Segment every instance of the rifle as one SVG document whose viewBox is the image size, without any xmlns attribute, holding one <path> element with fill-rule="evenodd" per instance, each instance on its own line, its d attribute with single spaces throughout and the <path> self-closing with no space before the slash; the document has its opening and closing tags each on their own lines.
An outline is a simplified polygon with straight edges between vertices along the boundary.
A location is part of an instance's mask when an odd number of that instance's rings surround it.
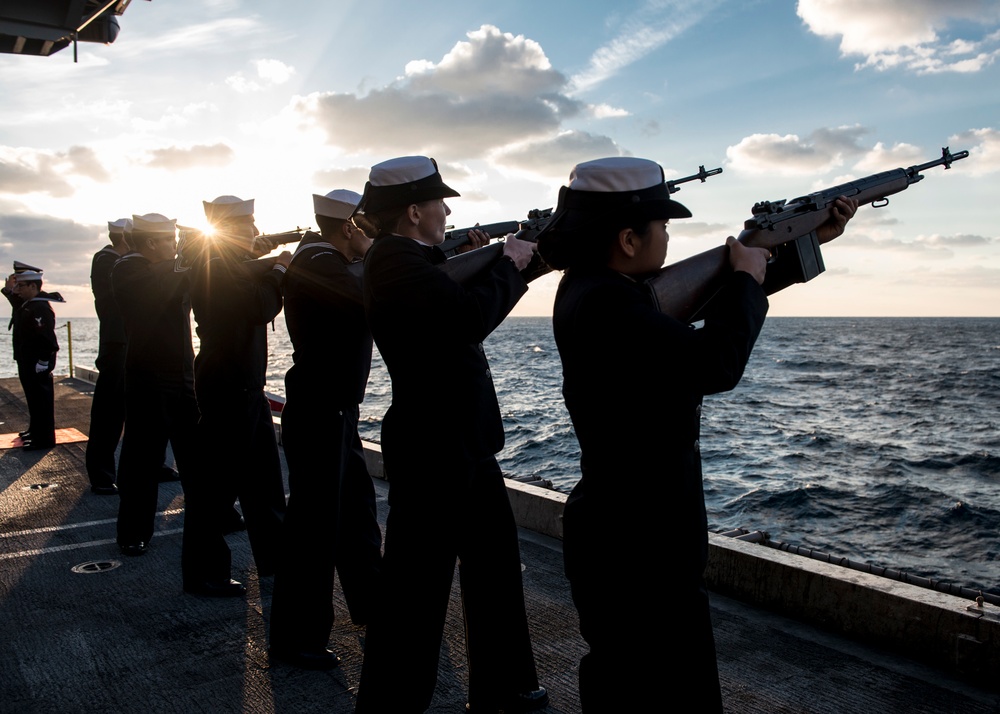
<svg viewBox="0 0 1000 714">
<path fill-rule="evenodd" d="M 207 259 L 211 236 L 200 229 L 178 225 L 179 238 L 175 263 L 175 272 L 182 272 L 191 268 L 195 263 Z M 262 238 L 270 240 L 274 246 L 288 244 L 298 241 L 309 228 L 298 227 L 294 230 L 280 233 L 268 234 L 261 234 L 255 237 L 253 243 Z M 274 259 L 270 259 L 270 266 L 274 265 Z"/>
<path fill-rule="evenodd" d="M 830 218 L 834 201 L 840 196 L 857 198 L 859 205 L 871 204 L 875 209 L 888 205 L 888 196 L 903 191 L 924 178 L 923 171 L 938 166 L 950 169 L 952 162 L 968 157 L 968 150 L 953 154 L 944 146 L 941 158 L 926 163 L 879 173 L 791 200 L 766 201 L 755 204 L 737 240 L 747 246 L 768 248 L 771 252 L 764 287 L 766 293 L 771 294 L 798 282 L 806 282 L 825 270 L 816 229 Z M 665 267 L 646 282 L 655 305 L 663 312 L 685 322 L 694 320 L 723 285 L 730 271 L 727 246 L 721 246 Z"/>
<path fill-rule="evenodd" d="M 299 241 L 304 233 L 310 229 L 309 227 L 305 228 L 297 227 L 294 230 L 285 232 L 269 234 L 261 234 L 255 237 L 255 240 L 266 239 L 272 242 L 275 247 L 281 245 L 292 243 Z"/>
<path fill-rule="evenodd" d="M 497 223 L 445 233 L 445 243 L 439 244 L 440 248 L 446 249 L 446 255 L 451 254 L 441 267 L 450 277 L 458 282 L 463 283 L 494 262 L 502 251 L 502 242 L 493 243 L 476 250 L 455 254 L 455 249 L 468 242 L 468 233 L 475 228 L 486 231 L 491 237 L 501 237 L 513 232 L 517 239 L 535 242 L 538 234 L 553 217 L 553 209 L 534 209 L 528 212 L 526 220 Z M 665 182 L 670 195 L 680 190 L 679 185 L 690 181 L 699 180 L 704 183 L 708 177 L 722 173 L 722 168 L 707 170 L 701 165 L 698 172 L 689 176 Z M 521 272 L 525 279 L 529 282 L 551 271 L 537 253 L 527 267 Z M 452 243 L 445 248 L 450 236 Z"/>
</svg>

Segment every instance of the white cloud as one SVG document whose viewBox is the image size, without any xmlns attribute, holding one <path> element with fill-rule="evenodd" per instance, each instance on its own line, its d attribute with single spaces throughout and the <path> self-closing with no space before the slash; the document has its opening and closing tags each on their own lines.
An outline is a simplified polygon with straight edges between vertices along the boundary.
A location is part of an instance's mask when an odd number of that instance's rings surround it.
<svg viewBox="0 0 1000 714">
<path fill-rule="evenodd" d="M 223 142 L 210 145 L 196 145 L 188 147 L 171 146 L 148 151 L 149 158 L 143 163 L 149 167 L 174 171 L 198 167 L 211 167 L 224 166 L 230 163 L 235 156 L 234 150 Z"/>
<path fill-rule="evenodd" d="M 798 0 L 797 13 L 809 30 L 820 36 L 841 38 L 840 49 L 844 56 L 860 55 L 865 58 L 857 67 L 872 67 L 879 70 L 902 68 L 921 74 L 949 72 L 958 73 L 978 72 L 993 62 L 1000 53 L 1000 33 L 995 31 L 1000 19 L 1000 4 L 993 0 L 884 0 L 874 3 L 863 0 Z M 954 37 L 955 32 L 972 33 L 979 36 Z"/>
<path fill-rule="evenodd" d="M 737 144 L 726 149 L 729 167 L 744 173 L 795 176 L 827 172 L 843 164 L 846 159 L 863 154 L 864 150 L 858 142 L 867 130 L 859 126 L 816 129 L 809 137 L 803 139 L 797 135 L 755 134 L 744 138 Z"/>
<path fill-rule="evenodd" d="M 957 150 L 967 147 L 970 152 L 970 157 L 967 163 L 963 163 L 963 169 L 969 171 L 971 176 L 980 176 L 1000 171 L 1000 130 L 992 128 L 980 128 L 966 131 L 953 136 L 949 140 Z"/>
<path fill-rule="evenodd" d="M 467 33 L 468 41 L 461 41 L 437 63 L 424 60 L 408 63 L 405 75 L 389 85 L 361 95 L 345 93 L 316 93 L 294 100 L 293 110 L 326 131 L 328 143 L 350 152 L 395 153 L 424 153 L 442 159 L 480 158 L 508 145 L 552 137 L 560 131 L 563 120 L 584 113 L 585 105 L 565 95 L 566 78 L 552 67 L 538 43 L 485 24 L 479 30 Z"/>
<path fill-rule="evenodd" d="M 925 155 L 919 147 L 904 143 L 899 143 L 887 149 L 882 142 L 878 142 L 875 146 L 862 157 L 855 165 L 856 171 L 868 173 L 874 173 L 912 165 L 925 161 Z"/>
<path fill-rule="evenodd" d="M 255 71 L 255 77 L 248 78 L 242 71 L 225 79 L 226 84 L 239 93 L 246 93 L 262 91 L 271 87 L 284 84 L 296 73 L 294 67 L 272 59 L 265 59 L 252 61 Z"/>
</svg>

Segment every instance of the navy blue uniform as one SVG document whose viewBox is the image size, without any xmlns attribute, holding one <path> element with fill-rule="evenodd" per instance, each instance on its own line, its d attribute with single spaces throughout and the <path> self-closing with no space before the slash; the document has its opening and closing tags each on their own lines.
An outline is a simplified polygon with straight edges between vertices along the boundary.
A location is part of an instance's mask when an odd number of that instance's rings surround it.
<svg viewBox="0 0 1000 714">
<path fill-rule="evenodd" d="M 581 476 L 564 510 L 564 548 L 566 571 L 580 618 L 581 633 L 591 648 L 580 664 L 581 701 L 586 712 L 668 710 L 694 697 L 700 711 L 722 711 L 707 593 L 702 579 L 707 557 L 707 531 L 699 442 L 702 396 L 732 389 L 738 384 L 766 315 L 767 299 L 749 273 L 736 272 L 713 302 L 703 327 L 695 329 L 657 311 L 641 283 L 602 266 L 594 269 L 570 268 L 561 280 L 554 306 L 553 327 L 563 367 L 563 394 L 581 449 Z M 649 651 L 649 642 L 675 642 L 670 651 Z M 642 627 L 634 627 L 628 616 L 638 606 L 642 608 Z"/>
<path fill-rule="evenodd" d="M 282 441 L 289 472 L 289 499 L 284 528 L 282 558 L 275 580 L 270 629 L 271 646 L 283 650 L 316 652 L 326 647 L 334 619 L 332 594 L 336 567 L 353 621 L 366 624 L 378 593 L 382 537 L 376 514 L 375 494 L 358 431 L 359 404 L 363 401 L 372 358 L 372 340 L 364 313 L 360 270 L 349 271 L 347 258 L 315 233 L 307 233 L 289 266 L 283 286 L 285 319 L 293 348 L 293 365 L 285 377 L 286 402 L 282 412 Z"/>
<path fill-rule="evenodd" d="M 528 288 L 512 261 L 503 257 L 463 287 L 438 268 L 445 255 L 439 250 L 398 235 L 381 235 L 365 257 L 365 305 L 371 331 L 392 380 L 392 401 L 382 425 L 382 452 L 390 489 L 383 564 L 384 598 L 378 616 L 369 626 L 357 705 L 357 712 L 419 712 L 429 707 L 436 681 L 437 665 L 456 558 L 459 564 L 470 672 L 469 703 L 486 708 L 538 687 L 524 604 L 517 530 L 500 469 L 494 456 L 505 444 L 502 420 L 482 341 L 499 325 Z"/>
</svg>

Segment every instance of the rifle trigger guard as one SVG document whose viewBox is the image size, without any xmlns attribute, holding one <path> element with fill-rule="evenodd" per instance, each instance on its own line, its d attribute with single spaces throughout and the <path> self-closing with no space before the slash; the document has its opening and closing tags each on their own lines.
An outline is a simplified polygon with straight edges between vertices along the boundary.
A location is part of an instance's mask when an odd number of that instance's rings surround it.
<svg viewBox="0 0 1000 714">
<path fill-rule="evenodd" d="M 877 199 L 870 204 L 874 208 L 879 208 L 887 206 L 889 204 L 889 200 L 886 196 L 880 199 Z"/>
</svg>

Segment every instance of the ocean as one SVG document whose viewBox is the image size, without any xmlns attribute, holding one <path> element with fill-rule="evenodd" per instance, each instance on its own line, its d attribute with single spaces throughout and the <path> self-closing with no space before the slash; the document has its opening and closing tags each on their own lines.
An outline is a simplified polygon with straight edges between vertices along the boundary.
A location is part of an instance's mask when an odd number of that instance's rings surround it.
<svg viewBox="0 0 1000 714">
<path fill-rule="evenodd" d="M 769 318 L 741 382 L 734 391 L 705 398 L 701 444 L 710 530 L 718 532 L 739 528 L 766 531 L 772 540 L 1000 595 L 1000 318 Z M 507 445 L 498 458 L 507 476 L 545 479 L 558 491 L 569 492 L 578 478 L 578 447 L 561 398 L 560 365 L 548 318 L 508 318 L 485 343 L 506 425 Z M 361 437 L 378 443 L 380 423 L 391 397 L 390 380 L 376 351 L 367 395 L 361 411 Z M 283 375 L 291 364 L 291 347 L 280 315 L 269 335 L 268 390 L 283 396 Z M 97 319 L 70 319 L 74 364 L 92 368 L 97 348 Z M 68 372 L 67 321 L 59 319 L 60 373 Z M 640 504 L 644 474 L 622 474 L 622 488 L 633 489 Z M 461 439 L 461 424 L 439 424 L 440 439 Z M 657 518 L 655 502 L 639 509 L 642 517 Z M 16 375 L 12 360 L 0 372 L 0 376 Z M 438 377 L 448 379 L 446 364 Z"/>
</svg>

